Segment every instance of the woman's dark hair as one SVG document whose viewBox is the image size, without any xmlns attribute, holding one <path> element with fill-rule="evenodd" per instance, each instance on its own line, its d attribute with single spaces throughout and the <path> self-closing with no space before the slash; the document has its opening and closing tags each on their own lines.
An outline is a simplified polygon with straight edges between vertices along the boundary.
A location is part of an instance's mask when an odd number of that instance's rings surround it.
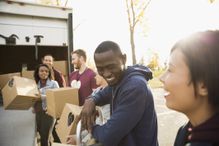
<svg viewBox="0 0 219 146">
<path fill-rule="evenodd" d="M 212 31 L 208 30 L 210 31 L 199 32 L 195 33 L 188 37 L 178 41 L 173 47 L 171 50 L 171 54 L 174 50 L 180 50 L 183 54 L 185 58 L 186 63 L 188 66 L 190 72 L 191 78 L 190 83 L 194 84 L 195 94 L 197 95 L 196 87 L 199 82 L 203 82 L 205 85 L 208 91 L 209 102 L 213 107 L 217 107 L 218 109 L 219 103 L 219 32 L 218 30 Z"/>
<path fill-rule="evenodd" d="M 34 78 L 36 82 L 37 83 L 38 83 L 40 79 L 39 74 L 39 68 L 42 67 L 46 67 L 49 71 L 48 79 L 49 78 L 50 80 L 52 76 L 51 75 L 51 71 L 48 65 L 44 64 L 39 64 L 36 68 L 34 72 Z"/>
</svg>

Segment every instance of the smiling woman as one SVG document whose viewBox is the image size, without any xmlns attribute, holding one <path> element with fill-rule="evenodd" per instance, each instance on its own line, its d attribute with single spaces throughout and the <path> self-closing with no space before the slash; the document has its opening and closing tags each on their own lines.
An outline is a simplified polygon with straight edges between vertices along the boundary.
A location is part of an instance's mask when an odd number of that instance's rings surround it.
<svg viewBox="0 0 219 146">
<path fill-rule="evenodd" d="M 169 66 L 166 72 L 162 75 L 160 79 L 164 85 L 165 92 L 164 96 L 166 100 L 166 104 L 168 108 L 184 113 L 188 117 L 189 121 L 186 125 L 182 126 L 178 132 L 175 142 L 175 146 L 193 145 L 198 146 L 214 146 L 219 145 L 219 141 L 218 137 L 219 131 L 219 124 L 218 126 L 219 118 L 219 81 L 218 83 L 219 66 L 218 62 L 219 56 L 219 31 L 215 30 L 216 31 L 207 31 L 195 33 L 186 38 L 180 40 L 175 44 L 171 50 Z"/>
<path fill-rule="evenodd" d="M 52 132 L 54 124 L 53 124 L 55 119 L 49 115 L 47 113 L 47 108 L 46 91 L 49 89 L 59 88 L 59 87 L 58 83 L 54 80 L 52 80 L 51 73 L 51 71 L 48 65 L 44 64 L 39 64 L 36 68 L 34 72 L 34 77 L 37 84 L 38 90 L 39 88 L 41 100 L 35 102 L 33 112 L 37 114 L 36 115 L 37 132 L 39 132 L 40 138 L 40 145 L 43 146 L 48 146 L 49 144 L 49 137 L 52 136 Z"/>
</svg>

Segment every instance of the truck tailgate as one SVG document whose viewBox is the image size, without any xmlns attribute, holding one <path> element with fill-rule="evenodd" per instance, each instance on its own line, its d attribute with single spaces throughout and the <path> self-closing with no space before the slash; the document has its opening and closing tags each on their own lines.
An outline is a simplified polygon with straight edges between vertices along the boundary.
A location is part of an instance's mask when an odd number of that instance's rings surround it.
<svg viewBox="0 0 219 146">
<path fill-rule="evenodd" d="M 32 113 L 31 109 L 29 110 L 4 110 L 3 106 L 1 104 L 0 106 L 0 146 L 34 146 L 35 144 L 35 125 L 36 127 L 35 120 L 35 114 Z"/>
</svg>

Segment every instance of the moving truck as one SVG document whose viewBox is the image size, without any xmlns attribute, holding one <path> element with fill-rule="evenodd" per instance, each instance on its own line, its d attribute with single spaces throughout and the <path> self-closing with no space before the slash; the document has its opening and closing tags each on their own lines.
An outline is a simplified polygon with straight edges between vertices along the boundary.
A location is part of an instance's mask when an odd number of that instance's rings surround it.
<svg viewBox="0 0 219 146">
<path fill-rule="evenodd" d="M 69 73 L 72 69 L 70 63 L 70 53 L 73 49 L 73 40 L 72 17 L 72 9 L 70 8 L 50 6 L 36 4 L 30 3 L 18 2 L 10 0 L 0 1 L 0 74 L 3 74 L 22 71 L 21 70 L 23 66 L 29 70 L 33 70 L 37 64 L 41 62 L 41 58 L 46 54 L 52 54 L 57 61 L 61 60 L 65 60 L 67 63 L 67 68 Z"/>
<path fill-rule="evenodd" d="M 73 51 L 73 41 L 72 8 L 63 7 L 49 6 L 25 2 L 20 2 L 13 0 L 0 1 L 0 76 L 3 75 L 13 73 L 20 73 L 23 69 L 33 71 L 37 64 L 41 63 L 41 58 L 46 54 L 52 54 L 57 62 L 58 61 L 59 66 L 63 67 L 61 63 L 65 64 L 64 68 L 66 79 L 72 70 L 70 58 L 71 56 L 70 52 Z M 0 107 L 0 145 L 3 146 L 32 146 L 36 145 L 35 125 L 35 116 L 30 109 L 28 110 L 5 110 L 1 104 Z"/>
</svg>

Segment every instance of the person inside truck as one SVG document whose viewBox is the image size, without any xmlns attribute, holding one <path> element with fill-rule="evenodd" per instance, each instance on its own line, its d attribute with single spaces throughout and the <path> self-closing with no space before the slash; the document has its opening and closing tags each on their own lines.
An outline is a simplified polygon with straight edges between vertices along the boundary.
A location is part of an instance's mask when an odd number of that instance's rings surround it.
<svg viewBox="0 0 219 146">
<path fill-rule="evenodd" d="M 85 50 L 79 49 L 74 51 L 71 54 L 72 59 L 72 63 L 76 71 L 74 71 L 70 74 L 69 78 L 70 82 L 69 82 L 71 87 L 74 87 L 79 89 L 79 105 L 81 106 L 84 104 L 85 98 L 89 96 L 93 91 L 93 90 L 97 88 L 99 86 L 96 84 L 96 80 L 95 78 L 96 74 L 93 70 L 86 66 L 86 60 L 87 58 Z"/>
<path fill-rule="evenodd" d="M 49 141 L 48 143 L 49 136 L 53 135 L 51 133 L 54 123 L 54 121 L 53 117 L 52 117 L 46 113 L 47 108 L 46 97 L 46 90 L 48 89 L 59 88 L 57 81 L 53 80 L 52 79 L 52 74 L 50 69 L 48 65 L 44 64 L 39 64 L 36 68 L 34 72 L 34 77 L 41 95 L 41 100 L 36 102 L 34 105 L 34 111 L 36 114 L 36 120 L 37 128 L 37 132 L 39 132 L 40 138 L 40 142 L 41 146 L 48 146 Z"/>
<path fill-rule="evenodd" d="M 187 37 L 182 39 L 175 43 L 171 50 L 169 62 L 169 65 L 165 73 L 161 75 L 160 80 L 163 84 L 163 87 L 165 91 L 164 96 L 166 100 L 166 106 L 171 109 L 175 110 L 184 114 L 187 116 L 188 120 L 178 131 L 175 141 L 174 146 L 219 146 L 219 63 L 218 65 L 219 57 L 219 30 L 209 30 L 194 33 Z"/>
<path fill-rule="evenodd" d="M 66 87 L 66 82 L 63 75 L 59 70 L 55 69 L 53 65 L 54 59 L 54 57 L 50 54 L 46 54 L 42 59 L 42 63 L 45 64 L 46 64 L 51 68 L 52 74 L 53 79 L 58 82 L 60 88 L 61 87 Z"/>
<path fill-rule="evenodd" d="M 94 59 L 98 73 L 106 80 L 108 86 L 86 99 L 81 113 L 82 127 L 86 129 L 91 132 L 93 137 L 100 143 L 101 143 L 105 146 L 158 146 L 157 133 L 157 116 L 155 110 L 153 96 L 150 89 L 147 85 L 147 81 L 152 78 L 152 73 L 147 67 L 143 66 L 137 65 L 126 67 L 126 55 L 122 53 L 120 48 L 118 44 L 114 42 L 110 41 L 105 41 L 99 44 L 94 53 Z M 96 105 L 100 106 L 111 103 L 111 115 L 109 119 L 105 124 L 101 125 L 96 125 L 95 123 L 96 111 L 95 107 Z"/>
</svg>

